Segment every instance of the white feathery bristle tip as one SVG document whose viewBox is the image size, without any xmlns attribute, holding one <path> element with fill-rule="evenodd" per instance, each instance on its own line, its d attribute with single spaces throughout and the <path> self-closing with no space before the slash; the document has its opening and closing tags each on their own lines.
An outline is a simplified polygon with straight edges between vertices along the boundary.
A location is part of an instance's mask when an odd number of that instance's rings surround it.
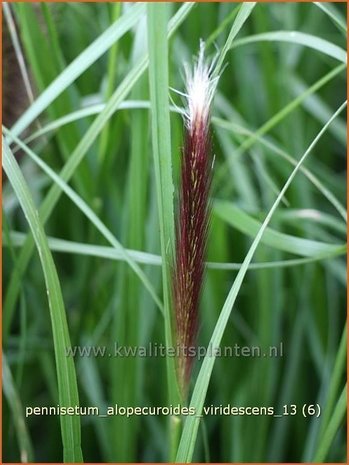
<svg viewBox="0 0 349 465">
<path fill-rule="evenodd" d="M 200 43 L 200 51 L 195 65 L 193 71 L 186 67 L 186 84 L 188 108 L 186 114 L 187 124 L 189 129 L 192 130 L 198 125 L 206 121 L 209 115 L 210 107 L 218 78 L 211 78 L 212 66 L 205 60 L 204 53 L 205 44 L 202 40 Z"/>
</svg>

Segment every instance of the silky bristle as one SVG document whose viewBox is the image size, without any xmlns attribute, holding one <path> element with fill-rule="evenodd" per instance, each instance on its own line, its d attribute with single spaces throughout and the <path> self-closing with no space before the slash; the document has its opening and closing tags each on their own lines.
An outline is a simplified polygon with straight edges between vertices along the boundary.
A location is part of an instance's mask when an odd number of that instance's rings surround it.
<svg viewBox="0 0 349 465">
<path fill-rule="evenodd" d="M 216 85 L 218 78 L 211 78 L 212 65 L 211 65 L 205 60 L 204 51 L 205 46 L 203 41 L 200 44 L 200 51 L 195 65 L 193 70 L 186 68 L 186 82 L 187 100 L 188 108 L 186 113 L 187 125 L 192 132 L 201 121 L 207 121 L 209 116 L 210 108 Z"/>
</svg>

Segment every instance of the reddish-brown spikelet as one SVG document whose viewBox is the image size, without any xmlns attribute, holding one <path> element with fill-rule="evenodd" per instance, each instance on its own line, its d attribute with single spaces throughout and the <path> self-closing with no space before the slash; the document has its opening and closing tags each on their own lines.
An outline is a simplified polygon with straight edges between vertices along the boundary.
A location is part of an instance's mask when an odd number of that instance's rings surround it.
<svg viewBox="0 0 349 465">
<path fill-rule="evenodd" d="M 186 395 L 189 384 L 193 358 L 189 353 L 195 347 L 198 328 L 198 315 L 200 295 L 202 287 L 209 218 L 209 195 L 212 167 L 210 125 L 210 106 L 216 81 L 210 80 L 210 70 L 205 64 L 203 55 L 204 47 L 201 43 L 200 56 L 192 74 L 187 72 L 187 85 L 188 113 L 186 117 L 186 130 L 185 139 L 181 162 L 181 181 L 179 195 L 179 206 L 177 215 L 175 261 L 173 280 L 173 292 L 176 328 L 176 341 L 181 350 L 181 354 L 178 360 L 178 377 L 183 396 Z"/>
</svg>

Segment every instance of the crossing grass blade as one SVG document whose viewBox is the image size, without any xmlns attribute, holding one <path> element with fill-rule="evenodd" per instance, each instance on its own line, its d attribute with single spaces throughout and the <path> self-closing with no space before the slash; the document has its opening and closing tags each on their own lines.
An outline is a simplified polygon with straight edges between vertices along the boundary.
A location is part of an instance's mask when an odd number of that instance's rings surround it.
<svg viewBox="0 0 349 465">
<path fill-rule="evenodd" d="M 41 262 L 44 275 L 49 305 L 53 336 L 59 396 L 59 401 L 61 405 L 74 407 L 79 405 L 79 401 L 75 368 L 73 359 L 65 356 L 65 349 L 70 346 L 70 338 L 62 294 L 56 269 L 43 227 L 28 187 L 17 163 L 3 137 L 3 167 L 12 185 L 31 230 Z M 64 462 L 82 462 L 80 419 L 78 415 L 72 416 L 68 415 L 60 417 Z"/>
</svg>

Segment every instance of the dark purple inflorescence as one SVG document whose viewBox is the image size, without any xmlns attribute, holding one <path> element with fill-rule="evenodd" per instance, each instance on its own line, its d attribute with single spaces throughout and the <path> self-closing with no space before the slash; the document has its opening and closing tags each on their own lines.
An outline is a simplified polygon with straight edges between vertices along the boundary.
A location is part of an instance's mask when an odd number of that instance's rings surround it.
<svg viewBox="0 0 349 465">
<path fill-rule="evenodd" d="M 176 244 L 175 263 L 173 279 L 173 292 L 176 326 L 176 340 L 181 352 L 178 362 L 178 380 L 184 396 L 189 384 L 198 329 L 198 315 L 200 295 L 202 289 L 204 266 L 210 211 L 209 194 L 211 182 L 212 165 L 210 123 L 210 107 L 214 86 L 214 82 L 210 80 L 210 70 L 203 61 L 203 45 L 193 74 L 187 73 L 187 86 L 188 112 L 186 116 L 186 130 L 184 147 L 182 152 L 181 167 L 181 179 L 176 229 Z"/>
</svg>

